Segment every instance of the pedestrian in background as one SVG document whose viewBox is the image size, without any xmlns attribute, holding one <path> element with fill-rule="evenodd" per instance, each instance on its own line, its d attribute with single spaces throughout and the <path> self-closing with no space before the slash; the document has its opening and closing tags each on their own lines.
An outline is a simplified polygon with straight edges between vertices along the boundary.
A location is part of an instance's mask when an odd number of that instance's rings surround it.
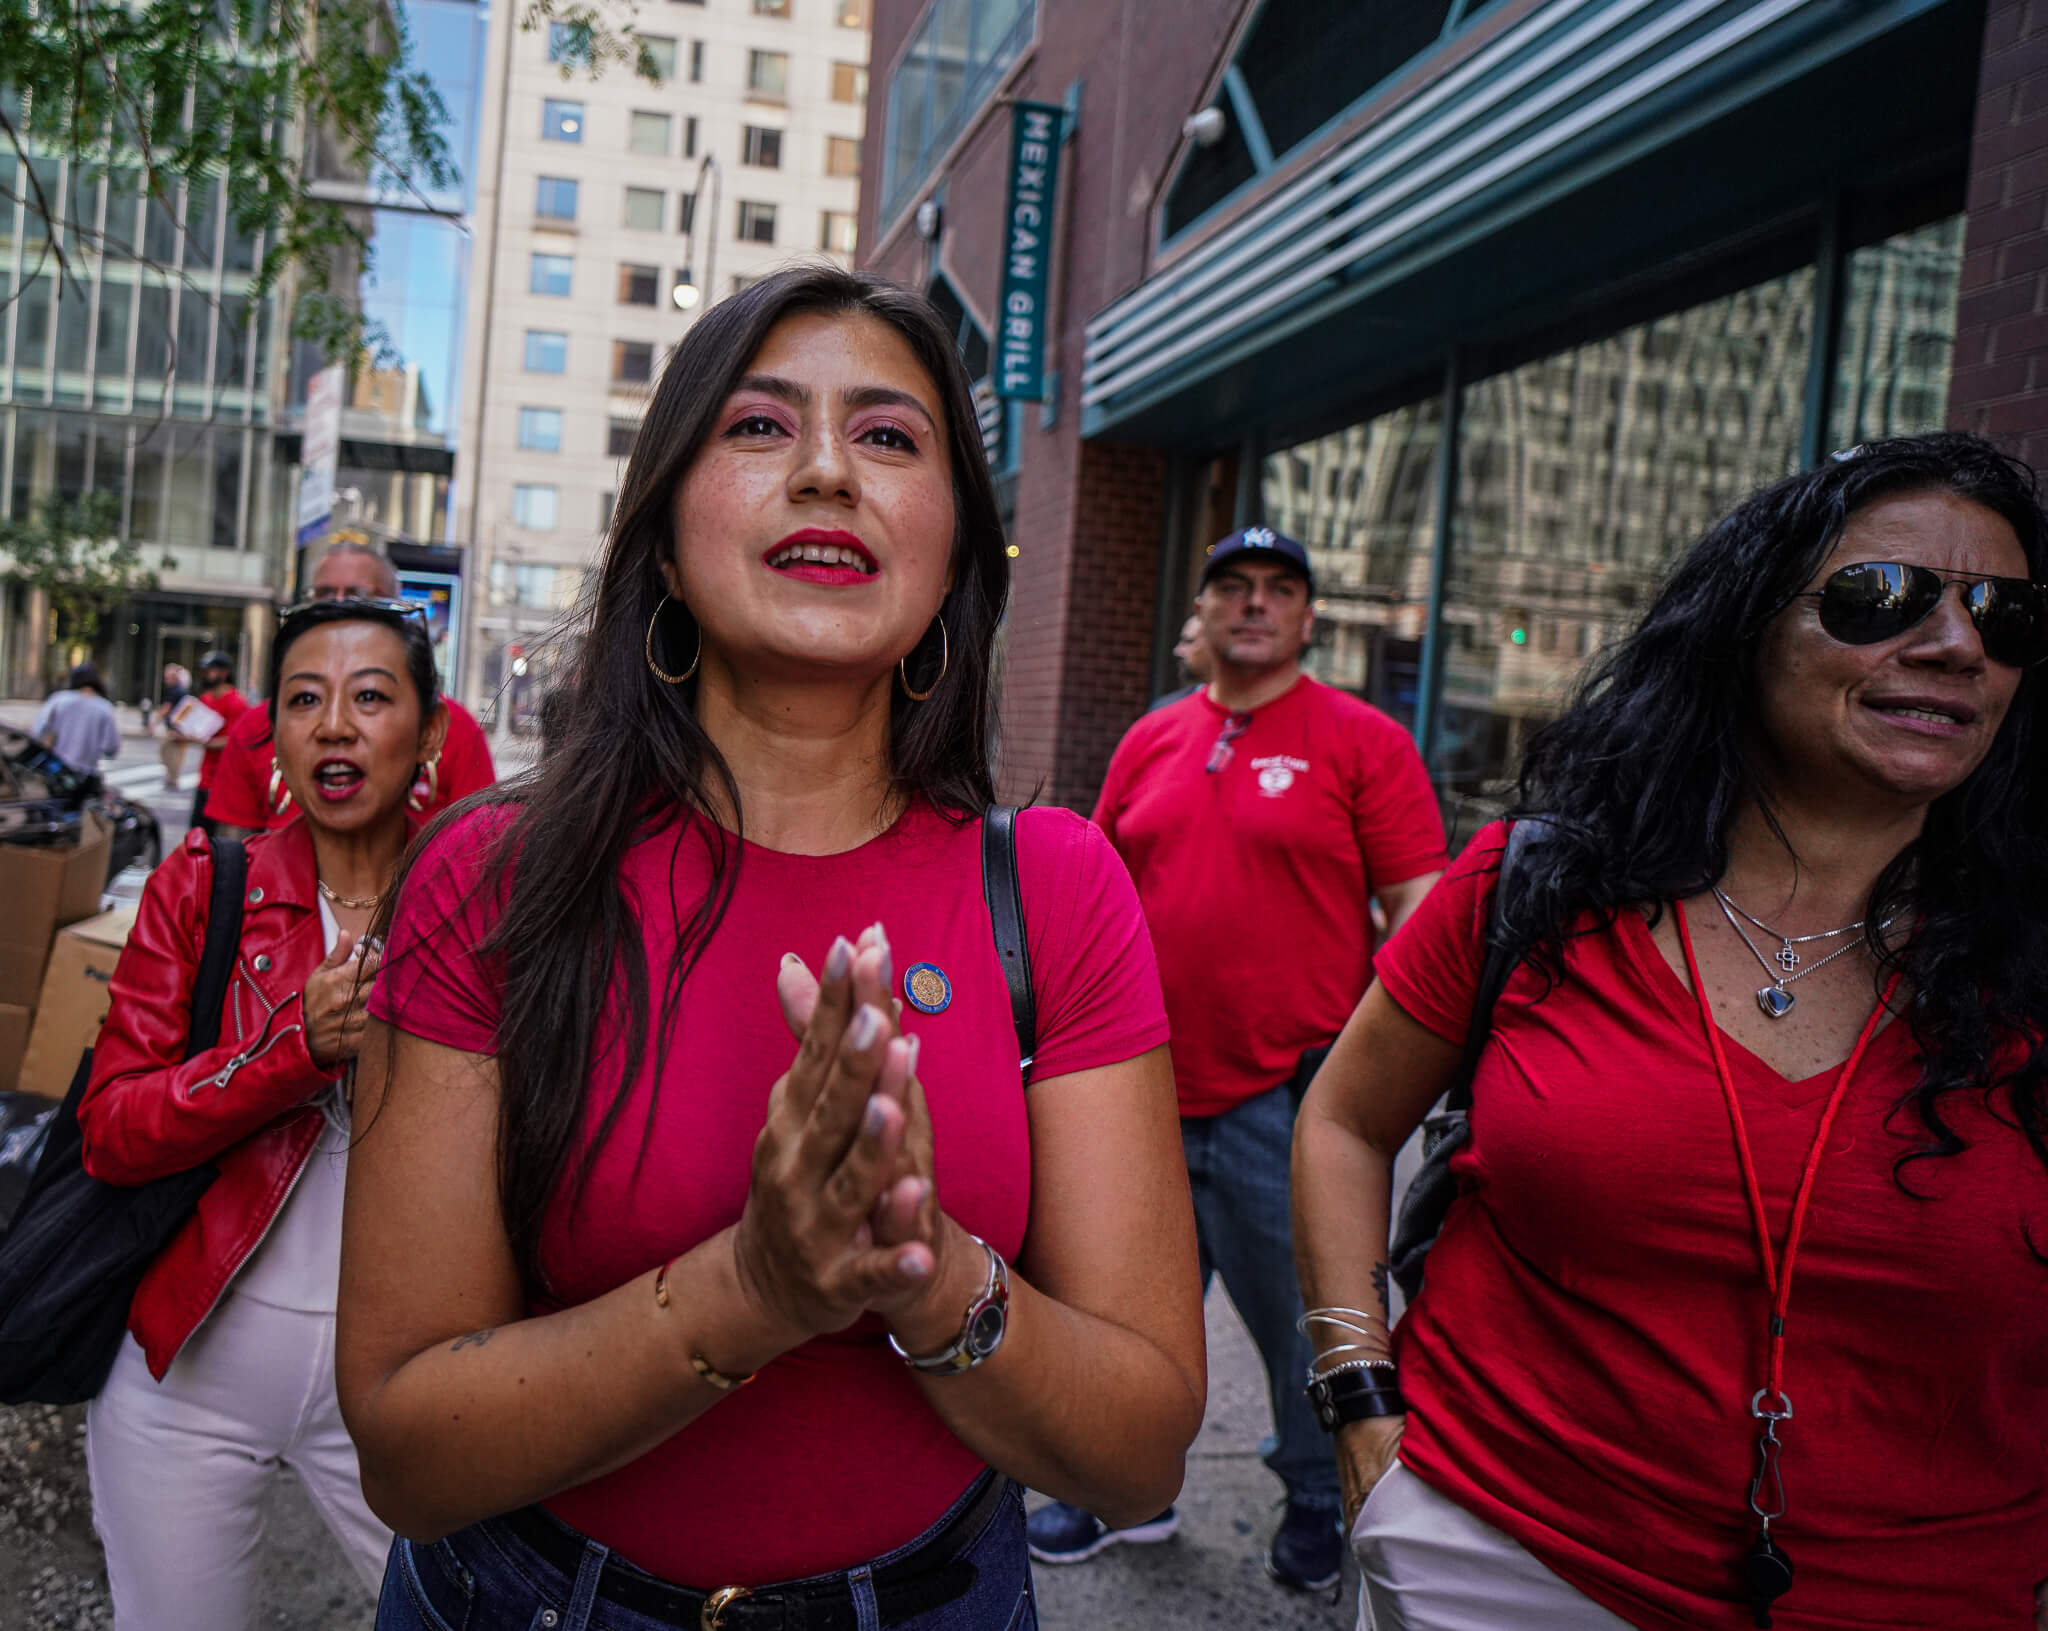
<svg viewBox="0 0 2048 1631">
<path fill-rule="evenodd" d="M 100 672 L 89 660 L 73 667 L 68 677 L 68 688 L 53 693 L 43 704 L 34 721 L 34 734 L 69 766 L 86 774 L 96 773 L 101 758 L 119 756 L 121 738 L 114 705 L 105 697 Z"/>
<path fill-rule="evenodd" d="M 372 1502 L 400 1532 L 379 1612 L 383 1631 L 442 1625 L 825 1626 L 975 1631 L 1033 1624 L 1021 1483 L 1138 1518 L 1173 1497 L 1204 1405 L 1203 1331 L 1154 962 L 1131 883 L 1099 832 L 1064 810 L 1023 811 L 1014 828 L 1036 1015 L 1025 1061 L 983 891 L 991 648 L 1007 595 L 1007 555 L 968 381 L 949 328 L 925 300 L 871 276 L 807 264 L 723 299 L 688 330 L 663 375 L 629 463 L 564 721 L 531 779 L 443 826 L 402 883 L 357 1090 L 362 1133 L 351 1153 L 338 1377 Z"/>
<path fill-rule="evenodd" d="M 1212 676 L 1213 668 L 1199 614 L 1192 614 L 1185 620 L 1172 653 L 1182 682 L 1180 686 L 1156 699 L 1147 711 L 1155 711 L 1190 696 L 1207 684 Z"/>
<path fill-rule="evenodd" d="M 1595 665 L 1570 709 L 1531 744 L 1516 813 L 1543 821 L 1502 872 L 1505 823 L 1489 827 L 1379 959 L 1379 976 L 1317 1078 L 1302 1112 L 1295 1167 L 1302 1279 L 1311 1302 L 1359 1313 L 1323 1392 L 1336 1411 L 1352 1530 L 1376 1631 L 1777 1626 L 1783 1631 L 2031 1627 L 2048 1555 L 2048 1271 L 2048 829 L 2039 734 L 2048 632 L 2048 527 L 2029 471 L 1972 437 L 1933 436 L 1872 443 L 1760 492 L 1718 523 L 1681 563 L 1637 630 Z M 1498 1000 L 1472 1089 L 1471 1138 L 1451 1162 L 1461 1185 L 1386 1360 L 1386 1225 L 1392 1160 L 1459 1060 L 1492 923 L 1521 963 Z"/>
<path fill-rule="evenodd" d="M 201 743 L 201 765 L 191 813 L 191 824 L 212 835 L 218 825 L 209 813 L 209 792 L 218 773 L 226 743 L 236 723 L 251 710 L 252 704 L 234 685 L 234 661 L 225 651 L 215 650 L 203 655 L 199 667 L 199 699 L 222 720 L 220 727 Z"/>
<path fill-rule="evenodd" d="M 1371 979 L 1375 941 L 1373 897 L 1396 926 L 1422 901 L 1444 862 L 1439 809 L 1412 740 L 1381 711 L 1303 675 L 1300 662 L 1313 630 L 1313 579 L 1305 549 L 1268 528 L 1253 527 L 1225 538 L 1209 554 L 1196 607 L 1213 672 L 1207 687 L 1138 720 L 1114 753 L 1094 817 L 1128 864 L 1158 950 L 1205 1281 L 1218 1272 L 1262 1355 L 1277 1432 L 1264 1457 L 1287 1491 L 1286 1510 L 1264 1560 L 1273 1579 L 1293 1589 L 1325 1589 L 1338 1578 L 1342 1555 L 1337 1467 L 1300 1389 L 1311 1349 L 1299 1330 L 1288 1191 L 1294 1108 L 1300 1089 Z M 1163 1540 L 1177 1524 L 1171 1509 L 1132 1530 L 1070 1504 L 1053 1503 L 1031 1517 L 1032 1554 L 1046 1562 L 1079 1561 L 1120 1540 Z"/>
<path fill-rule="evenodd" d="M 208 816 L 222 833 L 249 832 L 282 826 L 298 814 L 298 806 L 277 767 L 271 750 L 269 718 L 262 710 L 251 710 L 226 731 L 208 799 Z M 474 718 L 459 702 L 444 696 L 442 702 L 448 721 L 444 747 L 437 757 L 425 763 L 412 795 L 414 810 L 428 818 L 497 779 L 486 739 Z M 331 545 L 318 564 L 311 579 L 309 601 L 351 598 L 397 603 L 399 584 L 393 565 L 379 552 L 351 541 Z"/>
<path fill-rule="evenodd" d="M 163 689 L 158 717 L 160 738 L 159 757 L 165 773 L 167 791 L 179 792 L 187 740 L 175 730 L 170 721 L 174 709 L 189 693 L 191 675 L 181 664 L 165 664 L 163 672 Z"/>
<path fill-rule="evenodd" d="M 147 1272 L 130 1307 L 129 1334 L 88 1417 L 87 1462 L 119 1631 L 239 1631 L 250 1624 L 252 1586 L 279 1464 L 292 1467 L 351 1564 L 374 1591 L 391 1538 L 363 1500 L 356 1456 L 341 1419 L 334 1386 L 335 1309 L 349 1117 L 340 1084 L 361 1044 L 363 990 L 378 957 L 357 951 L 413 829 L 405 804 L 418 765 L 438 747 L 443 727 L 425 621 L 345 601 L 288 614 L 275 643 L 270 690 L 279 762 L 307 819 L 249 840 L 240 952 L 223 1009 L 220 1046 L 185 1060 L 190 997 L 205 932 L 215 853 L 197 831 L 152 874 L 111 982 L 111 1001 L 79 1116 L 87 1172 L 109 1183 L 136 1185 L 211 1161 L 219 1170 L 191 1217 Z"/>
</svg>

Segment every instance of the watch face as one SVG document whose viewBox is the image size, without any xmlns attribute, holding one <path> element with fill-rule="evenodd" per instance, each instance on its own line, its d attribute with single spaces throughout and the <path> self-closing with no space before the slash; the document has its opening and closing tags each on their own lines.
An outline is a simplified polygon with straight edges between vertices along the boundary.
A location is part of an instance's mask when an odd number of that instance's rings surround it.
<svg viewBox="0 0 2048 1631">
<path fill-rule="evenodd" d="M 999 1343 L 1005 1330 L 1005 1311 L 1000 1307 L 990 1303 L 977 1312 L 969 1324 L 966 1337 L 966 1345 L 976 1356 L 985 1356 L 993 1351 Z"/>
</svg>

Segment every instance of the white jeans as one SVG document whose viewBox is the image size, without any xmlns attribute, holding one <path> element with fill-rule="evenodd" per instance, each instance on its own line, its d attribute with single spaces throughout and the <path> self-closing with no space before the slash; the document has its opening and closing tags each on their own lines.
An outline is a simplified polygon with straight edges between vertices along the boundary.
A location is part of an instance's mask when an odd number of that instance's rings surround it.
<svg viewBox="0 0 2048 1631">
<path fill-rule="evenodd" d="M 368 1590 L 378 1591 L 392 1536 L 363 1501 L 356 1453 L 340 1418 L 334 1379 L 334 1315 L 277 1308 L 230 1292 L 179 1354 L 160 1385 L 150 1377 L 140 1346 L 127 1337 L 103 1391 L 88 1409 L 87 1457 L 96 1528 L 104 1546 L 118 1631 L 239 1631 L 247 1625 L 265 1521 L 279 1466 L 290 1465 Z"/>
<path fill-rule="evenodd" d="M 1351 1531 L 1351 1543 L 1362 1569 L 1359 1631 L 1631 1631 L 1628 1623 L 1607 1611 L 1546 1568 L 1520 1544 L 1434 1489 L 1396 1460 L 1372 1488 Z"/>
</svg>

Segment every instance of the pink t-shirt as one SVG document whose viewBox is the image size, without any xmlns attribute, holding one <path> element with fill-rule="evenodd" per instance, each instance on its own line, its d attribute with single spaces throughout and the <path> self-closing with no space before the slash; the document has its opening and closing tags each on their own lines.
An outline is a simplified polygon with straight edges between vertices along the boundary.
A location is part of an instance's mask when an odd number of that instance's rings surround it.
<svg viewBox="0 0 2048 1631">
<path fill-rule="evenodd" d="M 914 966 L 931 962 L 951 981 L 951 1002 L 932 1015 L 904 1004 L 903 1029 L 922 1038 L 921 1077 L 932 1114 L 939 1199 L 956 1220 L 1013 1260 L 1026 1240 L 1031 1179 L 1028 1129 L 1016 1038 L 982 891 L 979 819 L 955 825 L 920 800 L 886 834 L 846 854 L 806 857 L 745 845 L 726 914 L 683 989 L 645 1143 L 656 1051 L 651 1044 L 580 1206 L 557 1200 L 543 1230 L 543 1260 L 559 1303 L 532 1302 L 534 1312 L 598 1297 L 738 1220 L 769 1092 L 796 1052 L 774 992 L 781 955 L 795 950 L 816 970 L 833 938 L 881 920 L 891 939 L 899 986 Z M 865 1561 L 909 1541 L 943 1514 L 984 1465 L 932 1412 L 872 1318 L 799 1348 L 640 1460 L 545 1503 L 555 1515 L 655 1574 L 702 1588 L 800 1577 Z M 1150 940 L 1126 871 L 1097 829 L 1063 809 L 1031 809 L 1018 819 L 1019 865 L 1039 1022 L 1032 1083 L 1132 1058 L 1166 1042 L 1167 1030 Z M 412 1034 L 471 1053 L 495 1053 L 501 980 L 475 951 L 497 915 L 479 884 L 492 834 L 508 817 L 496 809 L 474 813 L 438 835 L 406 884 L 371 1012 Z M 709 875 L 702 841 L 673 827 L 628 851 L 624 887 L 642 925 L 652 991 Z M 617 1054 L 597 1067 L 585 1113 L 592 1126 L 619 1091 Z"/>
<path fill-rule="evenodd" d="M 1473 1085 L 1472 1140 L 1451 1162 L 1464 1185 L 1428 1258 L 1424 1289 L 1395 1332 L 1408 1415 L 1400 1458 L 1428 1483 L 1520 1542 L 1555 1573 L 1644 1631 L 1734 1631 L 1751 1623 L 1733 1565 L 1756 1531 L 1746 1498 L 1758 1431 L 1747 1405 L 1765 1376 L 1768 1301 L 1727 1113 L 1694 998 L 1633 910 L 1566 941 L 1560 984 L 1525 965 L 1505 985 Z M 1967 1092 L 1944 1097 L 1941 1113 L 1969 1148 L 1907 1169 L 1913 1198 L 1895 1183 L 1894 1163 L 1928 1138 L 1917 1114 L 1896 1109 L 1923 1069 L 1908 1025 L 1894 1022 L 1875 1036 L 1842 1103 L 1812 1194 L 1787 1321 L 1785 1386 L 1797 1413 L 1783 1430 L 1787 1511 L 1773 1533 L 1796 1563 L 1796 1585 L 1772 1612 L 1781 1631 L 2023 1631 L 2048 1561 L 2048 1269 L 2028 1254 L 2048 1220 L 2048 1176 L 2001 1104 Z M 1504 824 L 1488 826 L 1378 956 L 1378 980 L 1404 1012 L 1449 1042 L 1462 1042 L 1473 1007 Z M 1723 1040 L 1778 1248 L 1835 1069 L 1791 1082 L 1731 1037 Z"/>
</svg>

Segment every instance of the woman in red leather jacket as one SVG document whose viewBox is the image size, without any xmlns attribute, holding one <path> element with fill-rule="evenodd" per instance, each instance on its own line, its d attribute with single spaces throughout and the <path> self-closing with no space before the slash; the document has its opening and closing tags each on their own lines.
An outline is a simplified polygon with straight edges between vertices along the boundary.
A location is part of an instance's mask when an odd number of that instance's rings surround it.
<svg viewBox="0 0 2048 1631">
<path fill-rule="evenodd" d="M 219 1631 L 245 1625 L 270 1484 L 279 1463 L 291 1465 L 367 1585 L 380 1580 L 390 1536 L 363 1502 L 356 1457 L 335 1402 L 333 1350 L 347 1111 L 343 1088 L 362 1038 L 362 1003 L 379 956 L 362 938 L 415 827 L 407 802 L 416 769 L 439 749 L 446 721 L 424 620 L 397 603 L 353 600 L 306 604 L 286 614 L 274 647 L 270 692 L 278 762 L 304 818 L 250 839 L 240 947 L 215 1048 L 186 1060 L 190 992 L 204 942 L 213 863 L 209 838 L 195 830 L 152 876 L 117 971 L 80 1116 L 86 1170 L 109 1183 L 137 1184 L 211 1161 L 220 1174 L 142 1281 L 131 1307 L 128 1338 L 88 1416 L 88 1457 L 97 1526 L 105 1546 L 118 1631 Z"/>
</svg>

